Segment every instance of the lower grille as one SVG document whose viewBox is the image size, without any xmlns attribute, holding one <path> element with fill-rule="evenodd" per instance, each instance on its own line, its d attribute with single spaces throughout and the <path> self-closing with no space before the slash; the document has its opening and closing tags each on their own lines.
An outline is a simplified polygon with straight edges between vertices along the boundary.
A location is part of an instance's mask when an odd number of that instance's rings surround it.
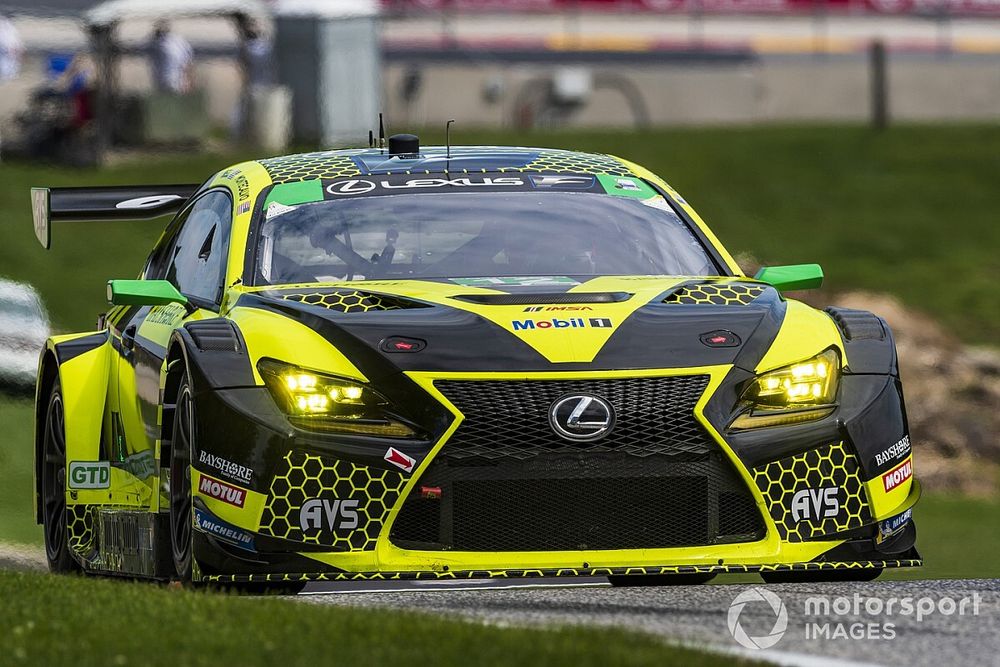
<svg viewBox="0 0 1000 667">
<path fill-rule="evenodd" d="M 639 458 L 620 455 L 593 454 L 582 457 L 541 456 L 529 464 L 522 461 L 492 462 L 484 466 L 454 465 L 446 458 L 437 460 L 428 468 L 403 506 L 391 532 L 391 541 L 404 548 L 440 550 L 496 551 L 594 550 L 691 546 L 750 541 L 763 537 L 763 525 L 752 496 L 728 463 L 715 454 L 703 461 L 674 461 L 662 456 Z"/>
<path fill-rule="evenodd" d="M 389 537 L 400 548 L 427 550 L 496 551 L 550 551 L 630 549 L 696 546 L 761 540 L 765 526 L 750 491 L 724 454 L 694 420 L 694 405 L 707 383 L 699 378 L 646 378 L 621 380 L 437 383 L 438 388 L 464 413 L 466 419 L 424 473 L 401 508 Z M 547 425 L 547 411 L 551 401 L 569 391 L 585 391 L 606 397 L 614 406 L 620 419 L 613 433 L 603 440 L 581 446 L 558 438 Z M 517 417 L 515 425 L 504 428 L 483 418 L 499 413 L 514 402 L 527 411 Z M 643 425 L 647 414 L 658 415 Z"/>
</svg>

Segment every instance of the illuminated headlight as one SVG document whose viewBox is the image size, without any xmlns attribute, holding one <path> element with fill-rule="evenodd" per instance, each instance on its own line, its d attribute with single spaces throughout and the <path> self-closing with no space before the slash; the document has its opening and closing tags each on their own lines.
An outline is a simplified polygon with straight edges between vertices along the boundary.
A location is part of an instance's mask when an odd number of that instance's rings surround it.
<svg viewBox="0 0 1000 667">
<path fill-rule="evenodd" d="M 367 385 L 347 379 L 318 373 L 268 359 L 261 359 L 257 366 L 267 387 L 280 408 L 294 425 L 312 430 L 387 437 L 414 437 L 414 430 L 392 414 L 389 401 Z"/>
<path fill-rule="evenodd" d="M 766 372 L 756 377 L 743 393 L 742 400 L 750 407 L 732 422 L 732 428 L 749 428 L 787 424 L 818 419 L 833 412 L 838 385 L 840 368 L 839 356 L 835 349 L 831 348 L 812 358 L 789 366 Z"/>
</svg>

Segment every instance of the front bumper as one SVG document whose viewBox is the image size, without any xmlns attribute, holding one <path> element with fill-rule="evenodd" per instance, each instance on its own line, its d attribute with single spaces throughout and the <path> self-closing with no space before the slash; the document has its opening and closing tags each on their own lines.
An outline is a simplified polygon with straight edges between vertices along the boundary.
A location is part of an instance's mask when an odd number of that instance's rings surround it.
<svg viewBox="0 0 1000 667">
<path fill-rule="evenodd" d="M 759 433 L 749 445 L 731 434 L 705 408 L 725 387 L 731 366 L 656 371 L 526 374 L 493 374 L 488 379 L 464 374 L 409 374 L 414 381 L 455 417 L 433 441 L 393 444 L 417 463 L 412 471 L 402 470 L 385 461 L 387 442 L 321 438 L 294 430 L 274 407 L 264 388 L 209 392 L 199 397 L 200 429 L 198 441 L 215 456 L 237 460 L 254 472 L 244 506 L 239 509 L 208 496 L 198 499 L 208 511 L 255 538 L 252 553 L 209 535 L 197 535 L 195 553 L 202 577 L 213 581 L 336 580 L 618 575 L 623 574 L 714 573 L 908 567 L 921 565 L 912 544 L 893 547 L 877 540 L 879 522 L 911 508 L 919 496 L 919 486 L 911 479 L 887 492 L 880 489 L 878 473 L 869 480 L 867 454 L 882 444 L 855 441 L 864 421 L 885 420 L 885 408 L 871 409 L 879 400 L 886 401 L 888 376 L 867 376 L 869 403 L 855 406 L 848 400 L 836 414 L 802 429 L 780 429 L 789 434 L 773 447 L 783 458 L 760 458 Z M 717 529 L 700 539 L 678 544 L 635 543 L 593 548 L 582 538 L 578 545 L 530 543 L 507 549 L 483 541 L 449 542 L 432 531 L 433 540 L 402 540 L 392 534 L 408 503 L 418 497 L 446 492 L 425 477 L 456 442 L 466 416 L 438 389 L 442 382 L 479 381 L 606 381 L 634 378 L 688 377 L 702 374 L 708 379 L 692 410 L 698 425 L 750 500 L 762 530 L 737 537 Z M 358 521 L 307 531 L 301 515 L 303 502 L 325 497 L 329 500 L 359 499 Z M 791 501 L 798 492 L 826 485 L 842 488 L 841 512 L 812 522 L 791 516 Z M 221 471 L 196 463 L 195 489 L 201 474 L 220 476 Z M 691 513 L 702 511 L 698 503 L 691 503 Z M 556 515 L 574 511 L 568 506 Z M 848 542 L 859 548 L 844 550 Z"/>
</svg>

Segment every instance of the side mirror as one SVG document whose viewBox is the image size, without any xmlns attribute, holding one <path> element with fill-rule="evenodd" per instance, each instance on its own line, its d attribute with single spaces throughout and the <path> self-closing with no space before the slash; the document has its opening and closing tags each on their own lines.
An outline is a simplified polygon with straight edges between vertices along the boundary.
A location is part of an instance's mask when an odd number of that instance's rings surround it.
<svg viewBox="0 0 1000 667">
<path fill-rule="evenodd" d="M 815 289 L 821 287 L 824 277 L 823 271 L 819 264 L 802 264 L 800 265 L 792 265 L 761 268 L 754 277 L 757 280 L 770 284 L 781 292 L 797 290 Z"/>
<path fill-rule="evenodd" d="M 173 284 L 165 280 L 110 280 L 107 285 L 107 300 L 112 305 L 145 306 L 166 305 L 172 303 L 178 303 L 184 305 L 190 312 L 191 306 L 188 299 L 176 289 Z"/>
</svg>

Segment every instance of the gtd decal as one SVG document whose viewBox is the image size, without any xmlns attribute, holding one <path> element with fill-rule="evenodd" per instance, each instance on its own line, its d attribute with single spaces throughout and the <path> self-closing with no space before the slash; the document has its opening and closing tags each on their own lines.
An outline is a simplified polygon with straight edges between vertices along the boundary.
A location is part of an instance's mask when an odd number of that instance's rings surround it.
<svg viewBox="0 0 1000 667">
<path fill-rule="evenodd" d="M 612 320 L 608 318 L 578 318 L 558 319 L 554 318 L 550 320 L 536 320 L 532 319 L 512 321 L 513 330 L 517 331 L 521 330 L 585 328 L 612 328 L 613 324 Z"/>
<path fill-rule="evenodd" d="M 199 485 L 199 492 L 203 494 L 234 506 L 242 508 L 245 502 L 245 491 L 209 476 L 202 474 Z"/>
<path fill-rule="evenodd" d="M 911 478 L 912 474 L 912 459 L 904 462 L 895 468 L 882 475 L 882 480 L 885 492 L 889 492 L 907 480 Z"/>
<path fill-rule="evenodd" d="M 69 466 L 69 489 L 104 489 L 110 487 L 110 462 L 88 462 L 72 461 Z"/>
<path fill-rule="evenodd" d="M 354 529 L 358 527 L 359 521 L 357 510 L 359 504 L 358 500 L 349 499 L 345 500 L 312 499 L 305 502 L 299 510 L 299 522 L 302 532 L 327 528 L 331 530 Z"/>
<path fill-rule="evenodd" d="M 904 457 L 910 453 L 911 449 L 909 436 L 906 435 L 893 445 L 875 455 L 876 466 L 880 466 L 892 460 Z"/>
<path fill-rule="evenodd" d="M 840 509 L 838 487 L 827 487 L 816 489 L 802 489 L 793 495 L 791 503 L 791 510 L 794 521 L 799 522 L 805 520 L 820 520 L 839 515 Z"/>
</svg>

